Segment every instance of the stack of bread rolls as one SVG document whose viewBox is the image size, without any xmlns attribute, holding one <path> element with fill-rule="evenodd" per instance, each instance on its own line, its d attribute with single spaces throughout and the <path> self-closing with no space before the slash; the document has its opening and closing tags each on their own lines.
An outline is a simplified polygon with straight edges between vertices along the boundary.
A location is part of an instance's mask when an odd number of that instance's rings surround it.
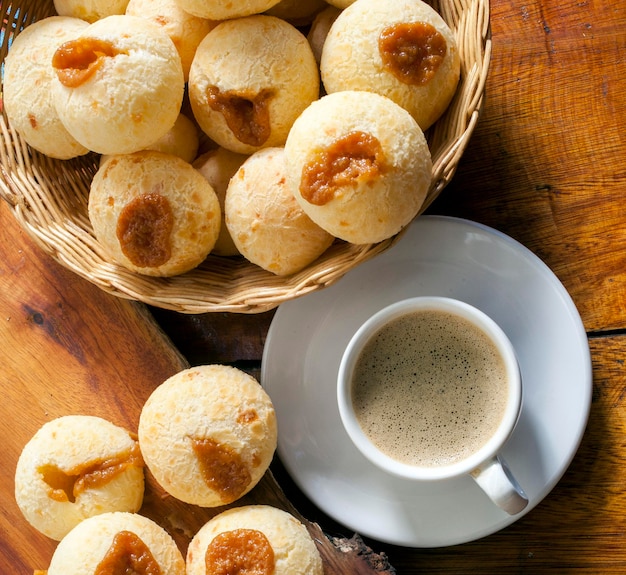
<svg viewBox="0 0 626 575">
<path fill-rule="evenodd" d="M 377 243 L 396 235 L 419 213 L 432 180 L 432 164 L 425 132 L 444 113 L 454 95 L 460 78 L 460 61 L 456 38 L 442 17 L 424 0 L 307 0 L 249 0 L 245 2 L 182 0 L 129 0 L 113 3 L 91 0 L 55 1 L 59 15 L 37 22 L 16 37 L 5 63 L 4 102 L 9 122 L 33 149 L 62 161 L 93 152 L 103 156 L 90 190 L 89 215 L 95 236 L 110 260 L 139 274 L 164 277 L 182 274 L 202 264 L 208 255 L 242 257 L 276 275 L 296 274 L 317 259 L 335 241 L 363 244 Z"/>
<path fill-rule="evenodd" d="M 291 514 L 267 505 L 239 505 L 239 500 L 259 483 L 273 459 L 277 442 L 276 414 L 270 397 L 252 376 L 232 366 L 201 365 L 180 371 L 156 387 L 142 408 L 136 434 L 97 416 L 67 415 L 46 422 L 23 448 L 15 472 L 15 500 L 29 523 L 37 530 L 59 542 L 51 559 L 47 575 L 66 575 L 76 573 L 166 573 L 171 575 L 251 572 L 263 575 L 323 575 L 321 555 L 304 525 Z M 186 551 L 176 545 L 169 522 L 141 515 L 144 496 L 144 467 L 148 469 L 165 493 L 189 505 L 216 509 L 214 517 L 195 532 L 190 532 L 191 541 Z"/>
</svg>

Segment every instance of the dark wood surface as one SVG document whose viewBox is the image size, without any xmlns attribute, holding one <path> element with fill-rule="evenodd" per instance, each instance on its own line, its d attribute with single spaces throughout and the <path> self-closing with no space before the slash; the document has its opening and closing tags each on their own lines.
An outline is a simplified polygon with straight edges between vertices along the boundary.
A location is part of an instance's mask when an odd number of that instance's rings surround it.
<svg viewBox="0 0 626 575">
<path fill-rule="evenodd" d="M 580 0 L 568 2 L 492 0 L 493 53 L 485 110 L 455 179 L 428 211 L 473 219 L 499 229 L 526 245 L 549 265 L 572 295 L 588 334 L 594 369 L 594 391 L 589 423 L 579 451 L 559 484 L 533 511 L 506 529 L 476 542 L 442 549 L 406 549 L 366 540 L 375 552 L 385 554 L 399 574 L 482 574 L 499 573 L 619 574 L 626 572 L 626 216 L 624 201 L 626 155 L 622 133 L 626 118 L 626 3 L 606 0 Z M 258 375 L 264 342 L 273 312 L 256 315 L 213 314 L 190 316 L 152 309 L 110 297 L 39 255 L 25 237 L 13 228 L 5 206 L 1 206 L 0 329 L 3 400 L 0 404 L 0 489 L 4 503 L 0 515 L 0 573 L 28 574 L 33 568 L 44 568 L 54 545 L 25 525 L 12 499 L 14 465 L 21 445 L 47 418 L 69 412 L 89 411 L 131 426 L 136 425 L 140 405 L 154 385 L 185 364 L 231 363 Z M 317 509 L 295 488 L 277 460 L 272 469 L 282 492 L 273 481 L 263 489 L 263 496 L 292 508 L 329 535 L 353 536 Z"/>
<path fill-rule="evenodd" d="M 528 515 L 501 532 L 472 543 L 442 549 L 414 550 L 370 542 L 375 549 L 386 552 L 400 574 L 550 573 L 569 574 L 617 574 L 626 573 L 626 289 L 626 138 L 623 134 L 626 117 L 626 33 L 626 3 L 595 0 L 560 2 L 491 0 L 493 53 L 484 113 L 453 181 L 428 211 L 472 219 L 501 230 L 527 246 L 550 266 L 571 294 L 588 333 L 594 372 L 594 390 L 589 424 L 576 457 L 555 490 Z M 154 316 L 190 362 L 233 362 L 258 370 L 266 331 L 273 312 L 252 316 L 209 315 L 186 317 L 155 309 Z M 343 531 L 306 500 L 281 472 L 278 462 L 275 472 L 284 490 L 300 511 L 329 531 Z"/>
</svg>

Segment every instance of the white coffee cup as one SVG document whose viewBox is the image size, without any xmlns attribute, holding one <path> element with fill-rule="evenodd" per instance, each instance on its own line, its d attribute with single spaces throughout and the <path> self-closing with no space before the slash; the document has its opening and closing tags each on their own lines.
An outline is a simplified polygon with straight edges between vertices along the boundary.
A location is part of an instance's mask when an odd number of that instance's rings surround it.
<svg viewBox="0 0 626 575">
<path fill-rule="evenodd" d="M 510 514 L 517 514 L 527 506 L 528 499 L 499 453 L 515 428 L 522 405 L 522 385 L 519 367 L 513 346 L 501 328 L 483 312 L 464 302 L 450 298 L 423 296 L 399 301 L 384 308 L 365 321 L 353 336 L 343 354 L 338 374 L 337 397 L 340 416 L 348 436 L 366 458 L 388 473 L 414 481 L 439 481 L 470 475 L 495 504 Z M 421 366 L 416 374 L 398 375 L 403 366 Z M 394 433 L 397 440 L 386 438 L 387 433 Z M 415 435 L 405 435 L 408 427 Z M 387 359 L 386 352 L 397 356 Z"/>
</svg>

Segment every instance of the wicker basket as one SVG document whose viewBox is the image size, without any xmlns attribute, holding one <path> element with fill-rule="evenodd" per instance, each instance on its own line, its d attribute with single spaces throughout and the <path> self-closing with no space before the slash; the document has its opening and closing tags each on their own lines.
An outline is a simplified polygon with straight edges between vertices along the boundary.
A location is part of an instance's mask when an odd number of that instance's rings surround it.
<svg viewBox="0 0 626 575">
<path fill-rule="evenodd" d="M 66 161 L 53 160 L 31 150 L 8 124 L 3 112 L 0 122 L 0 193 L 21 225 L 37 244 L 61 264 L 106 291 L 119 297 L 141 301 L 149 305 L 186 313 L 223 312 L 255 313 L 271 309 L 286 301 L 328 286 L 356 266 L 389 248 L 400 236 L 372 245 L 352 245 L 337 241 L 322 257 L 302 271 L 287 277 L 278 277 L 238 257 L 230 258 L 211 256 L 197 269 L 177 277 L 157 278 L 138 275 L 112 262 L 95 240 L 87 214 L 87 201 L 90 182 L 97 169 L 99 157 L 93 154 Z M 431 3 L 454 30 L 459 43 L 462 64 L 461 79 L 456 96 L 445 114 L 427 133 L 433 159 L 432 183 L 423 210 L 434 200 L 451 179 L 476 125 L 482 104 L 491 48 L 488 0 L 440 0 Z M 22 2 L 4 3 L 0 55 L 2 63 L 10 47 L 10 38 L 32 22 L 54 14 L 53 0 L 27 0 Z"/>
</svg>

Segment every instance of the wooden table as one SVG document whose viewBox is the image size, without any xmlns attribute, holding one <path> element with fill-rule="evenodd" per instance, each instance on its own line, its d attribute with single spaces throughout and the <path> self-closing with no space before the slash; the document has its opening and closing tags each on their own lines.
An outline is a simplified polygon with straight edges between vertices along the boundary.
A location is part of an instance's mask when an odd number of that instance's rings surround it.
<svg viewBox="0 0 626 575">
<path fill-rule="evenodd" d="M 626 378 L 624 367 L 626 340 L 626 213 L 622 203 L 626 158 L 622 134 L 626 119 L 626 77 L 623 67 L 626 50 L 626 3 L 606 0 L 584 0 L 568 2 L 492 0 L 493 55 L 484 113 L 455 179 L 428 211 L 468 218 L 499 229 L 526 245 L 549 265 L 572 295 L 588 333 L 594 369 L 594 393 L 588 427 L 577 455 L 557 487 L 534 510 L 507 529 L 478 541 L 453 547 L 428 550 L 405 549 L 368 540 L 374 551 L 385 553 L 399 574 L 551 573 L 606 574 L 626 572 Z M 50 263 L 38 279 L 25 287 L 20 274 L 40 263 L 27 237 L 12 230 L 5 205 L 0 210 L 0 247 L 4 251 L 0 268 L 0 301 L 4 397 L 1 403 L 0 492 L 4 499 L 0 522 L 16 527 L 0 538 L 0 572 L 29 573 L 24 565 L 43 569 L 53 545 L 26 527 L 11 501 L 12 470 L 19 451 L 9 440 L 18 422 L 21 433 L 30 434 L 52 413 L 82 408 L 109 417 L 90 396 L 75 395 L 76 382 L 115 406 L 115 419 L 136 425 L 137 407 L 150 389 L 145 385 L 133 396 L 133 362 L 152 368 L 140 376 L 156 381 L 183 364 L 231 363 L 258 374 L 264 341 L 273 312 L 254 315 L 211 314 L 187 316 L 117 300 Z M 306 518 L 319 523 L 329 533 L 351 535 L 307 501 L 276 462 L 272 469 L 291 502 Z M 23 362 L 56 377 L 42 396 L 28 391 L 38 383 L 23 375 Z M 150 312 L 184 357 L 164 345 L 159 333 L 143 321 Z M 28 414 L 15 414 L 10 405 L 24 392 L 33 406 Z M 135 407 L 116 401 L 110 379 L 126 390 Z M 11 556 L 20 553 L 21 565 L 13 571 Z M 42 354 L 43 344 L 55 346 L 55 355 Z M 125 370 L 112 369 L 113 354 Z M 129 342 L 122 339 L 129 331 L 135 335 Z M 62 372 L 51 373 L 59 365 L 65 366 Z"/>
<path fill-rule="evenodd" d="M 589 424 L 578 453 L 561 481 L 545 500 L 513 526 L 479 541 L 445 549 L 411 550 L 371 542 L 373 549 L 386 552 L 400 574 L 547 573 L 626 573 L 626 289 L 626 138 L 622 135 L 626 121 L 626 33 L 626 3 L 603 0 L 586 0 L 570 2 L 491 0 L 493 52 L 484 113 L 454 180 L 428 211 L 468 218 L 499 229 L 526 245 L 550 266 L 574 299 L 588 334 L 594 371 L 594 393 Z M 189 317 L 156 310 L 155 316 L 190 362 L 235 362 L 250 368 L 258 367 L 271 312 L 252 317 L 221 314 Z M 284 477 L 281 485 L 305 515 L 331 530 L 341 529 L 308 503 Z"/>
</svg>

